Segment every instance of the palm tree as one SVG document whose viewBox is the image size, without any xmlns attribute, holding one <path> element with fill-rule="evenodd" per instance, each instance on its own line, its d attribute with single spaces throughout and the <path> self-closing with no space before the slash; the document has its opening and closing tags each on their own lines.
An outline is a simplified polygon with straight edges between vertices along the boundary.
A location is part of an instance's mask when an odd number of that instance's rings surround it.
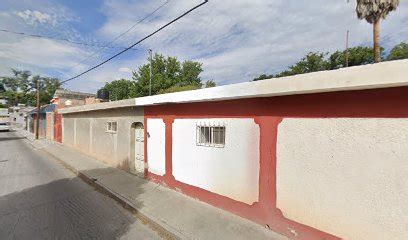
<svg viewBox="0 0 408 240">
<path fill-rule="evenodd" d="M 380 43 L 380 20 L 385 19 L 389 12 L 396 10 L 399 4 L 399 0 L 357 0 L 357 5 L 356 9 L 357 15 L 359 19 L 364 19 L 371 24 L 373 24 L 373 30 L 374 50 L 375 62 L 381 62 Z"/>
</svg>

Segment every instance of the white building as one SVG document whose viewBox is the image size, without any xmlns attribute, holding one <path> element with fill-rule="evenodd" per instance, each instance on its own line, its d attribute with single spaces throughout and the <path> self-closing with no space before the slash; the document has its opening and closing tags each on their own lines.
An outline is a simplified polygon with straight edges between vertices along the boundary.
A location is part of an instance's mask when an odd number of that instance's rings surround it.
<svg viewBox="0 0 408 240">
<path fill-rule="evenodd" d="M 10 107 L 9 110 L 9 121 L 11 125 L 13 128 L 26 129 L 26 124 L 27 112 L 28 112 L 34 109 L 34 107 L 27 107 L 23 104 L 19 104 L 18 106 Z"/>
</svg>

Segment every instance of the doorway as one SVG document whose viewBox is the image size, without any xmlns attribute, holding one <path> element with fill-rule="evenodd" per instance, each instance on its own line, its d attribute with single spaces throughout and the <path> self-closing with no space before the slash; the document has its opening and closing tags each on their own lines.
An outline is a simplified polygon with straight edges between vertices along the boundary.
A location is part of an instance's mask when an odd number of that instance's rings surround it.
<svg viewBox="0 0 408 240">
<path fill-rule="evenodd" d="M 143 173 L 144 171 L 144 127 L 143 123 L 139 122 L 137 122 L 132 124 L 132 134 L 131 145 L 132 143 L 131 150 L 131 159 L 133 160 L 134 164 L 134 171 L 137 173 Z"/>
</svg>

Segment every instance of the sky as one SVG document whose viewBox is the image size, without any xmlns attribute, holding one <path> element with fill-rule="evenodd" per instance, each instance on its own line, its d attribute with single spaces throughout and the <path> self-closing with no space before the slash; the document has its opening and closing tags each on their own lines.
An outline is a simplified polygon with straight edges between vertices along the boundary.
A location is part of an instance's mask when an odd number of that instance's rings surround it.
<svg viewBox="0 0 408 240">
<path fill-rule="evenodd" d="M 299 60 L 310 51 L 331 52 L 345 49 L 346 30 L 350 30 L 350 46 L 372 46 L 372 26 L 365 21 L 358 20 L 355 13 L 356 1 L 337 0 L 211 0 L 205 5 L 136 47 L 99 68 L 68 83 L 64 87 L 72 90 L 94 93 L 107 82 L 122 78 L 130 79 L 139 66 L 147 62 L 149 48 L 156 53 L 173 56 L 181 60 L 192 60 L 202 62 L 204 71 L 201 75 L 203 80 L 213 80 L 219 85 L 229 84 L 249 81 L 263 73 L 278 73 Z M 107 44 L 158 8 L 162 6 L 157 12 L 138 24 L 129 32 L 111 44 L 114 47 L 124 47 L 132 44 L 200 2 L 200 0 L 38 0 L 1 0 L 0 9 L 0 29 L 50 36 L 99 45 Z M 40 74 L 65 80 L 95 65 L 119 51 L 119 48 L 104 48 L 72 44 L 64 41 L 28 37 L 0 32 L 0 76 L 11 75 L 10 69 L 30 70 L 34 74 Z M 381 44 L 388 51 L 399 42 L 408 41 L 408 1 L 402 0 L 397 11 L 391 13 L 382 23 Z"/>
</svg>

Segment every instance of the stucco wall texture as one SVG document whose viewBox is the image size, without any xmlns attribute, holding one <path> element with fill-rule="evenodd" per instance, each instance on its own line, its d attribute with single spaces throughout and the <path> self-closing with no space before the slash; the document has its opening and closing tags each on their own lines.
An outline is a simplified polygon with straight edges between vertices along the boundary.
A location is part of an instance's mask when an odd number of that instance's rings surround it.
<svg viewBox="0 0 408 240">
<path fill-rule="evenodd" d="M 138 108 L 131 107 L 124 108 L 69 114 L 64 115 L 63 124 L 63 144 L 74 147 L 82 152 L 99 159 L 111 165 L 131 172 L 135 170 L 134 163 L 134 156 L 131 142 L 132 132 L 132 124 L 137 122 L 144 123 L 144 117 L 143 108 Z M 106 125 L 108 121 L 117 121 L 117 133 L 110 133 L 106 131 Z"/>
<path fill-rule="evenodd" d="M 48 112 L 50 113 L 46 113 L 46 119 L 47 123 L 46 128 L 46 138 L 52 140 L 53 140 L 54 136 L 54 112 Z"/>
<path fill-rule="evenodd" d="M 284 119 L 279 126 L 277 150 L 277 206 L 287 218 L 339 236 L 344 239 L 363 240 L 367 239 L 376 240 L 393 240 L 408 239 L 407 222 L 408 210 L 408 166 L 407 162 L 408 150 L 408 118 L 397 118 L 329 118 L 327 119 Z"/>
<path fill-rule="evenodd" d="M 163 119 L 147 119 L 148 144 L 147 145 L 148 163 L 148 167 L 149 171 L 157 175 L 163 176 L 166 172 L 165 171 L 165 144 L 166 140 L 165 135 L 165 124 Z"/>
<path fill-rule="evenodd" d="M 245 118 L 227 118 L 209 119 L 204 118 L 200 119 L 175 119 L 173 126 L 173 148 L 172 152 L 173 170 L 173 175 L 178 181 L 210 191 L 250 205 L 258 201 L 259 187 L 259 145 L 260 129 L 253 119 Z M 225 147 L 219 147 L 197 146 L 196 137 L 197 132 L 196 127 L 199 126 L 224 126 L 226 130 L 225 133 Z"/>
</svg>

